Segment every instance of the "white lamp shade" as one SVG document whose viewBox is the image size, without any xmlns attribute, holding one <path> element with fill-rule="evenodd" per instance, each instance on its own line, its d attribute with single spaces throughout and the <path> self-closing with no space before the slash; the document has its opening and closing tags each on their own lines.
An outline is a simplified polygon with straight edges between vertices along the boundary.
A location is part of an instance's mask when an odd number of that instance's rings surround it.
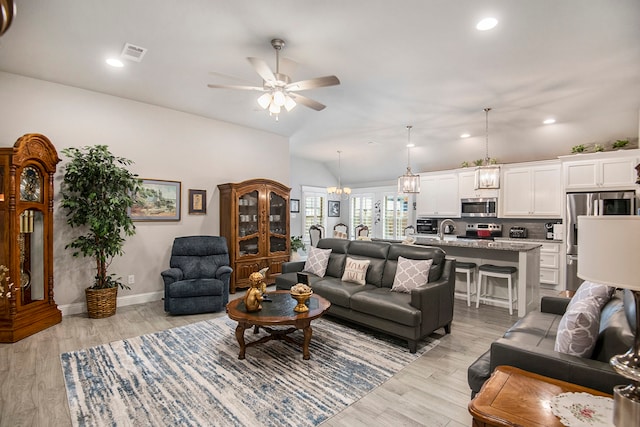
<svg viewBox="0 0 640 427">
<path fill-rule="evenodd" d="M 258 104 L 264 109 L 268 108 L 271 102 L 272 98 L 270 93 L 264 93 L 264 94 L 260 96 L 257 100 Z"/>
<path fill-rule="evenodd" d="M 287 95 L 285 101 L 285 105 L 284 103 L 285 108 L 288 112 L 295 108 L 297 104 L 296 103 L 291 97 Z"/>
<path fill-rule="evenodd" d="M 640 291 L 640 216 L 578 216 L 578 277 L 589 281 L 627 289 Z"/>
</svg>

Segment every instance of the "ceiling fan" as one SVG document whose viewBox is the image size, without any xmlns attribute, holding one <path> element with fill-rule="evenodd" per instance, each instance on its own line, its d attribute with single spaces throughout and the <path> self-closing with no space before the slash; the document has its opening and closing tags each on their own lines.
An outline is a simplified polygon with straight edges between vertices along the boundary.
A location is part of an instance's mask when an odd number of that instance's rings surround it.
<svg viewBox="0 0 640 427">
<path fill-rule="evenodd" d="M 279 53 L 286 43 L 281 39 L 274 39 L 270 42 L 276 52 L 276 69 L 274 73 L 263 59 L 251 57 L 246 58 L 263 80 L 263 87 L 255 86 L 229 85 L 208 84 L 208 88 L 216 88 L 246 90 L 264 92 L 257 100 L 259 105 L 264 109 L 268 109 L 271 115 L 275 115 L 277 120 L 282 108 L 291 111 L 299 103 L 317 111 L 323 110 L 326 106 L 319 102 L 302 95 L 296 92 L 341 84 L 339 79 L 334 75 L 292 82 L 290 76 L 280 72 L 280 62 Z"/>
</svg>

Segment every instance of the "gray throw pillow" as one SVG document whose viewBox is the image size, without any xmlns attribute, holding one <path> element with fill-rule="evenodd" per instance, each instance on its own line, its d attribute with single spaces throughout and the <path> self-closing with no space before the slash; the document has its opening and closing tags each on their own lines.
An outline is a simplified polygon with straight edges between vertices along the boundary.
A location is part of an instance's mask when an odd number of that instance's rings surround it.
<svg viewBox="0 0 640 427">
<path fill-rule="evenodd" d="M 605 304 L 611 299 L 615 288 L 605 285 L 584 281 L 570 302 L 559 324 L 554 349 L 555 351 L 576 356 L 589 358 L 593 352 L 599 333 L 600 313 Z"/>
<path fill-rule="evenodd" d="M 303 271 L 311 273 L 316 275 L 320 277 L 324 277 L 328 265 L 329 257 L 332 251 L 331 249 L 322 249 L 315 247 L 311 246 L 308 255 Z"/>
<path fill-rule="evenodd" d="M 410 293 L 415 288 L 428 282 L 429 271 L 433 261 L 432 259 L 428 260 L 416 260 L 405 258 L 399 255 L 398 259 L 397 268 L 393 284 L 391 290 L 395 292 Z"/>
</svg>

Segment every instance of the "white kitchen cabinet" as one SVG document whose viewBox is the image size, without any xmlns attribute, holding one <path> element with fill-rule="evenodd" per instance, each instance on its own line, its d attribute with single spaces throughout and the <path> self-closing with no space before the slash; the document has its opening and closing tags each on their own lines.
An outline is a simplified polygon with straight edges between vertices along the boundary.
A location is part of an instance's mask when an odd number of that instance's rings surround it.
<svg viewBox="0 0 640 427">
<path fill-rule="evenodd" d="M 567 156 L 563 158 L 563 164 L 564 186 L 566 190 L 621 189 L 634 188 L 636 177 L 635 167 L 638 163 L 638 150 L 624 150 L 628 152 L 621 151 L 601 153 L 586 154 L 575 156 Z"/>
<path fill-rule="evenodd" d="M 511 166 L 505 165 L 503 169 L 503 189 L 501 199 L 502 217 L 517 217 L 560 218 L 562 214 L 562 201 L 561 170 L 560 163 L 556 161 L 549 162 L 539 162 L 525 166 Z"/>
<path fill-rule="evenodd" d="M 564 282 L 562 279 L 564 266 L 562 261 L 565 261 L 561 258 L 563 243 L 559 242 L 547 242 L 542 244 L 540 252 L 540 283 L 542 284 L 551 285 L 560 289 L 559 285 Z"/>
<path fill-rule="evenodd" d="M 460 199 L 458 193 L 458 176 L 455 172 L 445 174 L 429 174 L 421 175 L 421 192 L 416 195 L 416 211 L 419 216 L 428 216 L 436 218 L 441 217 L 460 217 Z"/>
<path fill-rule="evenodd" d="M 471 169 L 458 172 L 458 191 L 460 199 L 467 198 L 491 198 L 499 196 L 499 189 L 475 189 L 475 170 Z"/>
</svg>

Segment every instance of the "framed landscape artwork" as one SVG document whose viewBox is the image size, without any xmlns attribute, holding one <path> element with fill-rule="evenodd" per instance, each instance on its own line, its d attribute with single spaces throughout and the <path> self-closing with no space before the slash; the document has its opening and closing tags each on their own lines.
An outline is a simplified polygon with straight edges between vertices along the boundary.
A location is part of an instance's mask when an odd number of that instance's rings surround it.
<svg viewBox="0 0 640 427">
<path fill-rule="evenodd" d="M 179 221 L 181 213 L 181 182 L 173 181 L 142 179 L 142 184 L 140 189 L 135 196 L 135 201 L 129 213 L 132 220 L 137 221 Z"/>
<path fill-rule="evenodd" d="M 199 190 L 189 189 L 188 192 L 189 204 L 189 208 L 188 210 L 189 214 L 206 214 L 206 190 Z"/>
</svg>

